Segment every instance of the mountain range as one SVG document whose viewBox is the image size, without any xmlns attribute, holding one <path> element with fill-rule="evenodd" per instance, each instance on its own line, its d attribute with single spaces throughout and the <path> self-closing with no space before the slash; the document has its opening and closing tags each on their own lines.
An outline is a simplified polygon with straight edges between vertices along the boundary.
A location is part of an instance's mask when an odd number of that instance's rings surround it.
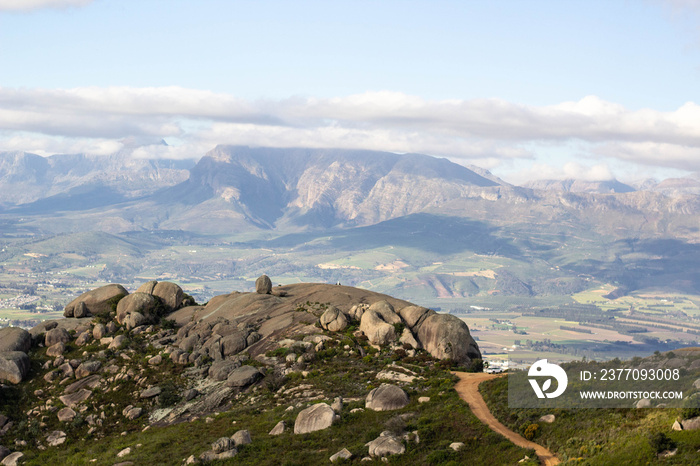
<svg viewBox="0 0 700 466">
<path fill-rule="evenodd" d="M 410 298 L 479 296 L 494 293 L 509 295 L 571 294 L 591 286 L 586 280 L 615 284 L 624 292 L 649 286 L 700 294 L 700 276 L 695 265 L 700 258 L 700 200 L 697 177 L 643 183 L 636 187 L 618 182 L 541 181 L 524 186 L 510 185 L 484 170 L 425 155 L 330 149 L 291 149 L 218 146 L 197 161 L 135 159 L 128 151 L 102 158 L 85 155 L 57 155 L 46 158 L 24 153 L 0 153 L 0 222 L 4 238 L 36 238 L 15 251 L 18 258 L 37 253 L 59 258 L 64 243 L 89 245 L 101 258 L 97 263 L 110 264 L 102 273 L 104 280 L 131 280 L 137 277 L 160 276 L 162 252 L 145 264 L 141 257 L 169 243 L 218 245 L 229 253 L 187 257 L 186 263 L 169 261 L 166 268 L 182 277 L 209 276 L 215 271 L 223 276 L 242 277 L 264 271 L 284 279 L 342 282 Z M 126 248 L 133 252 L 104 259 L 112 244 L 114 251 Z M 257 251 L 256 262 L 241 262 L 236 256 L 253 254 L 245 251 Z M 92 231 L 102 236 L 84 236 Z"/>
<path fill-rule="evenodd" d="M 671 223 L 655 221 L 660 216 L 670 215 L 695 216 L 699 211 L 700 180 L 692 177 L 662 181 L 639 190 L 615 180 L 602 182 L 562 181 L 537 181 L 520 188 L 506 183 L 484 170 L 475 171 L 447 160 L 418 154 L 399 154 L 353 150 L 253 148 L 237 146 L 218 146 L 197 161 L 135 159 L 127 150 L 110 156 L 60 155 L 45 157 L 20 152 L 0 154 L 0 204 L 5 217 L 24 217 L 26 225 L 38 232 L 59 233 L 89 229 L 116 233 L 144 229 L 179 229 L 205 233 L 227 233 L 252 229 L 288 231 L 365 226 L 416 213 L 443 213 L 507 224 L 530 217 L 534 221 L 554 220 L 562 215 L 600 219 L 602 211 L 620 213 L 626 220 L 637 217 L 645 219 L 631 226 L 653 235 L 668 233 L 691 237 L 698 234 L 680 218 Z"/>
</svg>

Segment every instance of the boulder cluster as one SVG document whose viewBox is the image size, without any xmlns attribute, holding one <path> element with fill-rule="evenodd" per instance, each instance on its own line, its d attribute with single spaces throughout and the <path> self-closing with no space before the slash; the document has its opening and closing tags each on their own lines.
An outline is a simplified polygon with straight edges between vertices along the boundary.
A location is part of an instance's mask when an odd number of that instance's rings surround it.
<svg viewBox="0 0 700 466">
<path fill-rule="evenodd" d="M 319 324 L 323 329 L 334 332 L 342 332 L 354 321 L 359 322 L 359 329 L 373 345 L 383 346 L 397 342 L 408 345 L 415 349 L 425 349 L 434 357 L 440 359 L 450 359 L 461 365 L 469 365 L 473 359 L 482 359 L 478 346 L 470 334 L 468 326 L 460 319 L 450 314 L 439 314 L 432 310 L 420 306 L 410 305 L 402 308 L 397 312 L 388 301 L 382 300 L 369 305 L 365 304 L 353 305 L 346 314 L 336 307 L 330 305 L 320 317 Z"/>
<path fill-rule="evenodd" d="M 236 403 L 255 404 L 260 387 L 275 387 L 276 381 L 295 373 L 307 378 L 309 366 L 324 352 L 337 349 L 359 358 L 380 348 L 414 355 L 426 349 L 433 357 L 466 364 L 481 355 L 465 324 L 460 319 L 408 304 L 400 306 L 399 311 L 385 298 L 369 303 L 352 296 L 337 306 L 302 299 L 318 292 L 326 292 L 325 285 L 273 288 L 268 276 L 259 277 L 254 293 L 233 293 L 212 298 L 206 306 L 198 306 L 175 283 L 151 281 L 131 293 L 115 283 L 82 294 L 66 306 L 63 319 L 43 322 L 29 331 L 17 328 L 0 329 L 0 381 L 18 385 L 30 375 L 34 347 L 44 359 L 42 389 L 34 392 L 38 404 L 26 413 L 28 421 L 44 429 L 35 442 L 42 448 L 56 447 L 71 439 L 61 426 L 77 422 L 87 424 L 87 434 L 97 438 L 119 423 L 147 422 L 147 427 L 205 418 Z M 345 416 L 342 396 L 329 399 L 322 389 L 312 384 L 301 383 L 274 388 L 276 405 L 292 402 L 288 409 L 299 410 L 292 425 L 280 419 L 267 435 L 303 435 L 329 428 Z M 406 407 L 412 402 L 402 385 L 409 384 L 419 376 L 408 368 L 391 365 L 371 376 L 384 383 L 366 390 L 363 407 L 351 410 L 395 411 Z M 252 440 L 247 430 L 239 430 L 229 437 L 215 438 L 209 450 L 185 459 L 186 464 L 230 458 Z M 407 442 L 419 442 L 417 434 L 394 431 L 386 431 L 366 445 L 369 459 L 405 453 Z M 344 334 L 353 324 L 355 347 L 337 348 Z M 0 414 L 0 437 L 12 427 L 13 421 Z M 0 455 L 17 462 L 23 453 L 0 448 Z M 331 461 L 350 458 L 352 454 L 346 448 L 331 456 Z M 115 392 L 121 404 L 106 404 L 104 394 Z M 128 458 L 139 444 L 120 451 L 118 458 Z M 168 377 L 168 371 L 178 372 L 179 378 Z M 127 382 L 132 392 L 123 392 Z M 420 397 L 418 404 L 431 400 Z"/>
</svg>

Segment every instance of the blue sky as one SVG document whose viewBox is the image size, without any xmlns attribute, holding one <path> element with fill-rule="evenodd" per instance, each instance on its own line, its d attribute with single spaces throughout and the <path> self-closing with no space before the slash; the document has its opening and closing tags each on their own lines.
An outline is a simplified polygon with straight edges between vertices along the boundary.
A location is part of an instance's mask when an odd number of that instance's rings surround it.
<svg viewBox="0 0 700 466">
<path fill-rule="evenodd" d="M 355 1 L 0 0 L 0 150 L 25 150 L 46 155 L 59 152 L 110 153 L 123 147 L 125 140 L 141 142 L 137 155 L 165 157 L 198 157 L 219 143 L 282 146 L 344 147 L 426 153 L 488 168 L 509 180 L 575 177 L 590 179 L 664 177 L 700 171 L 700 2 L 692 0 L 580 1 Z M 147 144 L 163 138 L 172 146 L 166 148 Z"/>
</svg>

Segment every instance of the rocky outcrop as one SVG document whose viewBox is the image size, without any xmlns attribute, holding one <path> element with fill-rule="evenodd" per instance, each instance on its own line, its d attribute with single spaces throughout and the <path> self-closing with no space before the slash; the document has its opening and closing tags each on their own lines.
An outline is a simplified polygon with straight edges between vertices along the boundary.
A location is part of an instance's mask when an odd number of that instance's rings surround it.
<svg viewBox="0 0 700 466">
<path fill-rule="evenodd" d="M 116 319 L 118 323 L 125 325 L 130 329 L 145 323 L 154 321 L 158 310 L 158 300 L 149 294 L 136 292 L 121 299 L 117 306 L 117 312 Z"/>
<path fill-rule="evenodd" d="M 462 365 L 467 365 L 473 360 L 482 358 L 479 348 L 469 332 L 469 328 L 461 319 L 449 314 L 434 314 L 427 317 L 419 327 L 417 334 L 418 340 L 427 351 L 434 357 L 440 359 L 450 359 Z"/>
<path fill-rule="evenodd" d="M 112 305 L 120 299 L 130 293 L 122 286 L 117 284 L 111 284 L 83 293 L 72 301 L 64 308 L 64 317 L 74 317 L 74 312 L 77 306 L 82 302 L 87 310 L 93 315 L 108 315 L 112 310 Z"/>
<path fill-rule="evenodd" d="M 261 294 L 270 294 L 272 289 L 272 284 L 271 279 L 266 275 L 264 274 L 257 278 L 255 283 L 256 293 Z"/>
<path fill-rule="evenodd" d="M 409 401 L 408 396 L 403 389 L 395 385 L 389 384 L 382 384 L 381 386 L 370 391 L 365 400 L 365 407 L 377 411 L 384 411 L 400 409 L 408 405 Z"/>
<path fill-rule="evenodd" d="M 336 332 L 343 331 L 348 325 L 348 319 L 344 313 L 334 306 L 329 306 L 326 310 L 321 316 L 320 321 L 321 327 L 326 330 Z"/>
<path fill-rule="evenodd" d="M 386 300 L 382 300 L 372 304 L 368 310 L 375 312 L 381 317 L 381 319 L 390 324 L 402 323 L 401 318 L 396 313 L 393 306 Z"/>
<path fill-rule="evenodd" d="M 395 340 L 396 338 L 395 330 L 393 325 L 388 323 L 376 312 L 372 310 L 368 310 L 363 313 L 360 323 L 360 329 L 367 337 L 372 344 L 381 345 L 385 345 Z"/>
<path fill-rule="evenodd" d="M 230 387 L 241 388 L 246 387 L 263 377 L 262 373 L 256 368 L 252 366 L 245 365 L 236 369 L 231 372 L 226 380 L 226 385 Z"/>
<path fill-rule="evenodd" d="M 303 434 L 326 429 L 330 427 L 339 418 L 327 403 L 320 403 L 311 406 L 301 411 L 298 415 L 295 422 L 294 429 L 294 434 Z"/>
<path fill-rule="evenodd" d="M 428 309 L 424 307 L 411 305 L 412 306 L 407 306 L 400 309 L 399 314 L 409 328 L 415 333 L 416 333 L 425 319 L 430 316 L 436 314 L 435 311 Z"/>
<path fill-rule="evenodd" d="M 172 312 L 178 309 L 182 306 L 184 298 L 184 293 L 180 286 L 171 282 L 157 282 L 152 291 L 152 295 L 158 297 L 164 305 L 168 313 Z"/>
<path fill-rule="evenodd" d="M 48 331 L 45 336 L 44 341 L 44 346 L 50 347 L 58 343 L 67 343 L 71 341 L 71 337 L 67 330 L 63 328 L 55 328 Z"/>
</svg>

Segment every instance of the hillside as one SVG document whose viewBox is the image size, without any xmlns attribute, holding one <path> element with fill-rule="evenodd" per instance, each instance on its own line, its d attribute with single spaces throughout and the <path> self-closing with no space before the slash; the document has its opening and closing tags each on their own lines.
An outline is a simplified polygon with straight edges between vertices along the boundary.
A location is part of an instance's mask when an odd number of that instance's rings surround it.
<svg viewBox="0 0 700 466">
<path fill-rule="evenodd" d="M 684 348 L 673 351 L 625 361 L 613 361 L 605 363 L 578 361 L 562 365 L 573 369 L 594 371 L 614 367 L 643 368 L 680 368 L 682 376 L 689 380 L 672 384 L 665 383 L 666 389 L 683 390 L 684 401 L 681 407 L 663 408 L 660 400 L 653 400 L 649 403 L 629 401 L 626 408 L 583 408 L 575 409 L 549 408 L 534 408 L 514 409 L 508 403 L 510 375 L 481 383 L 480 390 L 492 413 L 502 422 L 515 431 L 525 435 L 528 430 L 533 441 L 547 446 L 566 464 L 608 465 L 613 464 L 664 464 L 685 465 L 696 464 L 700 442 L 700 411 L 698 403 L 698 369 L 700 365 L 700 352 L 698 348 Z M 629 383 L 619 382 L 619 386 L 605 389 L 619 390 L 630 389 Z"/>
<path fill-rule="evenodd" d="M 32 363 L 20 380 L 9 380 L 6 363 L 0 372 L 5 381 L 0 387 L 0 442 L 21 457 L 21 464 L 112 464 L 123 461 L 175 464 L 202 459 L 232 458 L 235 464 L 326 464 L 330 456 L 346 448 L 358 463 L 363 456 L 377 461 L 383 456 L 401 455 L 392 461 L 413 463 L 463 461 L 515 463 L 530 453 L 505 441 L 478 422 L 452 389 L 455 380 L 447 370 L 459 363 L 477 367 L 478 348 L 473 344 L 476 353 L 449 353 L 456 348 L 470 348 L 461 338 L 470 338 L 466 325 L 451 316 L 441 315 L 390 297 L 353 288 L 328 285 L 304 285 L 273 287 L 261 277 L 258 293 L 235 293 L 217 297 L 204 306 L 193 305 L 174 284 L 149 282 L 130 294 L 116 284 L 87 292 L 66 306 L 66 315 L 91 313 L 95 316 L 46 321 L 23 337 L 10 328 L 0 332 L 0 345 L 16 342 L 15 353 L 28 354 Z M 321 413 L 308 418 L 311 407 Z M 455 449 L 449 447 L 458 441 L 465 445 Z M 455 344 L 443 345 L 443 337 Z"/>
</svg>

